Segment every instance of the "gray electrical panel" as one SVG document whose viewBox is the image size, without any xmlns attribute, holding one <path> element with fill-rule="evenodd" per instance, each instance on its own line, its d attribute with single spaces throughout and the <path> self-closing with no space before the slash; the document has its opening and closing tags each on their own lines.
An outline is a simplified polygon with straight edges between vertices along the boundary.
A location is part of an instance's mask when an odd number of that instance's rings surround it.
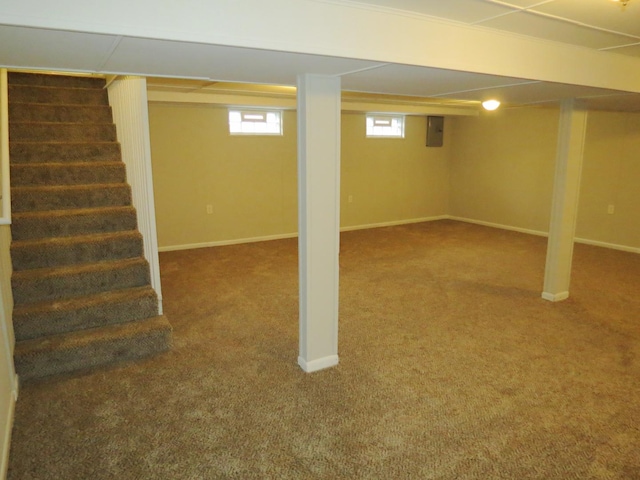
<svg viewBox="0 0 640 480">
<path fill-rule="evenodd" d="M 441 147 L 443 144 L 444 120 L 444 116 L 427 116 L 427 137 L 426 146 L 431 147 Z"/>
</svg>

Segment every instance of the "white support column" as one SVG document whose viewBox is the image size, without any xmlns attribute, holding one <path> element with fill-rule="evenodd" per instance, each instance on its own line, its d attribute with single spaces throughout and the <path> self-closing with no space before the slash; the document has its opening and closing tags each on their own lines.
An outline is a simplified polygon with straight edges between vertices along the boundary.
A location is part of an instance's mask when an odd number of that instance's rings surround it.
<svg viewBox="0 0 640 480">
<path fill-rule="evenodd" d="M 546 262 L 544 285 L 542 298 L 551 301 L 560 301 L 569 297 L 569 289 L 577 214 L 579 193 L 587 119 L 587 111 L 574 109 L 574 101 L 570 99 L 562 102 L 561 106 L 553 199 Z"/>
<path fill-rule="evenodd" d="M 113 111 L 113 115 L 122 152 L 122 157 L 127 169 L 127 179 L 132 189 L 132 200 L 137 213 L 138 227 L 144 239 L 144 255 L 150 266 L 151 278 L 151 284 L 157 294 L 159 303 L 159 314 L 162 314 L 162 298 L 159 263 L 151 160 L 151 156 L 146 79 L 141 77 L 126 76 L 117 78 L 108 84 L 109 101 Z"/>
<path fill-rule="evenodd" d="M 311 372 L 334 366 L 338 363 L 338 322 L 339 258 L 340 134 L 341 93 L 339 77 L 312 75 L 299 75 L 298 80 L 298 172 L 299 224 L 299 305 L 299 364 L 304 371 Z"/>
</svg>

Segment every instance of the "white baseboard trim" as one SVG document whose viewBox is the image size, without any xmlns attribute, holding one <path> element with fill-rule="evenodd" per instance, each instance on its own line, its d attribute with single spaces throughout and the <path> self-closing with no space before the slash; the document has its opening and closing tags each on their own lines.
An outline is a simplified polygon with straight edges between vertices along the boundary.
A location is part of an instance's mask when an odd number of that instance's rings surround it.
<svg viewBox="0 0 640 480">
<path fill-rule="evenodd" d="M 339 363 L 339 359 L 338 355 L 332 355 L 326 357 L 314 360 L 307 361 L 301 357 L 298 357 L 298 363 L 302 370 L 308 373 L 314 372 L 335 366 Z"/>
<path fill-rule="evenodd" d="M 297 232 L 291 233 L 263 236 L 245 238 L 217 241 L 159 247 L 160 252 L 174 251 L 231 245 L 266 241 L 293 238 L 298 236 Z M 401 225 L 448 219 L 448 215 L 440 216 L 417 218 L 386 222 L 353 226 L 341 227 L 340 232 Z"/>
<path fill-rule="evenodd" d="M 298 237 L 297 231 L 293 233 L 282 234 L 245 238 L 217 241 L 169 246 L 159 247 L 160 252 L 183 250 L 202 248 L 222 246 L 241 244 L 283 239 Z"/>
<path fill-rule="evenodd" d="M 453 216 L 447 217 L 452 220 L 475 224 L 502 229 L 540 236 L 548 237 L 548 232 L 527 229 L 477 220 Z M 575 243 L 590 245 L 622 251 L 640 254 L 640 248 L 622 245 L 599 241 L 576 237 L 574 239 Z"/>
<path fill-rule="evenodd" d="M 570 292 L 566 291 L 565 292 L 561 292 L 557 294 L 547 293 L 549 292 L 543 292 L 541 296 L 544 299 L 552 302 L 556 302 L 564 300 L 568 298 L 569 297 L 569 293 Z"/>
<path fill-rule="evenodd" d="M 5 423 L 6 427 L 3 437 L 3 444 L 2 452 L 0 452 L 0 478 L 6 478 L 9 464 L 9 458 L 11 441 L 11 437 L 15 414 L 15 407 L 18 395 L 18 391 L 19 385 L 18 376 L 14 375 L 12 391 L 10 392 L 9 407 Z"/>
<path fill-rule="evenodd" d="M 577 243 L 595 246 L 617 250 L 633 253 L 640 254 L 640 248 L 638 248 L 622 245 L 599 241 L 592 240 L 581 238 L 574 238 L 575 242 Z"/>
<path fill-rule="evenodd" d="M 448 219 L 451 218 L 447 215 L 442 215 L 440 216 L 426 217 L 401 220 L 377 223 L 352 226 L 341 227 L 340 231 L 342 232 L 385 227 L 419 223 Z"/>
<path fill-rule="evenodd" d="M 506 225 L 483 221 L 461 217 L 451 216 L 447 216 L 451 220 L 480 225 L 489 227 L 496 228 L 528 234 L 540 236 L 548 237 L 548 232 L 540 231 L 536 230 L 517 227 Z"/>
<path fill-rule="evenodd" d="M 341 227 L 339 231 L 343 232 L 402 225 L 444 220 L 446 219 L 479 225 L 538 236 L 548 237 L 548 232 L 540 231 L 461 217 L 446 215 L 417 218 L 361 225 Z M 159 247 L 160 252 L 183 250 L 231 245 L 266 241 L 293 238 L 298 236 L 297 232 L 291 233 L 245 238 L 198 243 L 169 246 Z M 584 244 L 628 252 L 640 254 L 640 248 L 581 238 L 575 238 L 576 243 Z"/>
</svg>

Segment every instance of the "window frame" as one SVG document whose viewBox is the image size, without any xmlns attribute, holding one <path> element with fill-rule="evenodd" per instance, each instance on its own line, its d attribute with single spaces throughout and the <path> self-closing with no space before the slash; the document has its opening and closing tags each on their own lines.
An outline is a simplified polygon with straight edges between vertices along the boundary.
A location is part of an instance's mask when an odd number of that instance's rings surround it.
<svg viewBox="0 0 640 480">
<path fill-rule="evenodd" d="M 230 136 L 283 136 L 283 110 L 279 109 L 272 109 L 251 107 L 247 108 L 229 107 L 227 111 L 227 120 Z M 257 129 L 252 131 L 251 128 L 243 129 L 251 125 L 259 125 L 257 124 L 265 125 L 264 129 Z M 268 122 L 268 116 L 269 114 L 277 116 L 277 122 Z M 231 119 L 234 114 L 240 114 L 240 120 Z M 277 125 L 277 131 L 269 131 L 268 128 Z M 235 129 L 233 123 L 241 128 Z"/>
<path fill-rule="evenodd" d="M 365 126 L 366 138 L 378 138 L 401 139 L 405 138 L 405 120 L 406 116 L 401 114 L 388 114 L 384 113 L 380 114 L 370 113 L 365 114 Z M 385 134 L 380 128 L 399 129 L 398 133 L 389 132 Z M 379 127 L 378 133 L 372 130 L 377 127 Z M 394 127 L 393 123 L 395 121 L 400 124 Z M 375 125 L 377 121 L 379 125 Z"/>
</svg>

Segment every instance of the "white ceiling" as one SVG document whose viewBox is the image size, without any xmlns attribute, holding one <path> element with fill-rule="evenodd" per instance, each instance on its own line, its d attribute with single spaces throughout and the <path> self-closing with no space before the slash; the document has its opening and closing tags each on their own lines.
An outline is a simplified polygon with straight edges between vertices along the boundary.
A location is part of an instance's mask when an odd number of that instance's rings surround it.
<svg viewBox="0 0 640 480">
<path fill-rule="evenodd" d="M 640 48 L 629 49 L 628 46 L 640 46 L 640 1 L 631 0 L 626 7 L 614 2 L 605 0 L 360 0 L 356 3 L 373 5 L 427 15 L 465 24 L 479 26 L 597 49 L 614 50 L 618 53 L 640 57 Z"/>
<path fill-rule="evenodd" d="M 424 15 L 475 26 L 500 30 L 512 33 L 640 58 L 640 0 L 631 0 L 626 7 L 609 0 L 357 0 L 360 4 Z M 526 80 L 398 65 L 389 66 L 353 74 L 343 77 L 343 87 L 348 90 L 391 93 L 400 89 L 408 95 L 479 101 L 489 98 L 498 98 L 505 103 L 514 105 L 551 103 L 566 98 L 579 98 L 587 108 L 640 112 L 640 96 L 607 90 L 538 82 L 530 82 Z"/>
<path fill-rule="evenodd" d="M 518 105 L 553 103 L 565 98 L 579 98 L 589 108 L 640 112 L 640 96 L 603 89 L 572 86 L 490 75 L 334 57 L 192 43 L 0 25 L 0 64 L 15 67 L 127 74 L 131 73 L 153 77 L 176 77 L 208 80 L 200 84 L 189 84 L 195 91 L 210 88 L 211 81 L 295 85 L 297 74 L 306 73 L 341 75 L 344 90 L 351 91 L 435 98 L 478 102 L 490 97 L 500 98 L 505 104 Z M 364 0 L 353 1 L 343 0 L 350 5 L 398 14 L 436 17 L 448 21 L 508 32 L 605 51 L 612 55 L 624 55 L 640 58 L 640 0 L 632 0 L 625 8 L 608 0 Z M 175 87 L 175 82 L 156 79 L 151 84 L 152 88 Z"/>
</svg>

